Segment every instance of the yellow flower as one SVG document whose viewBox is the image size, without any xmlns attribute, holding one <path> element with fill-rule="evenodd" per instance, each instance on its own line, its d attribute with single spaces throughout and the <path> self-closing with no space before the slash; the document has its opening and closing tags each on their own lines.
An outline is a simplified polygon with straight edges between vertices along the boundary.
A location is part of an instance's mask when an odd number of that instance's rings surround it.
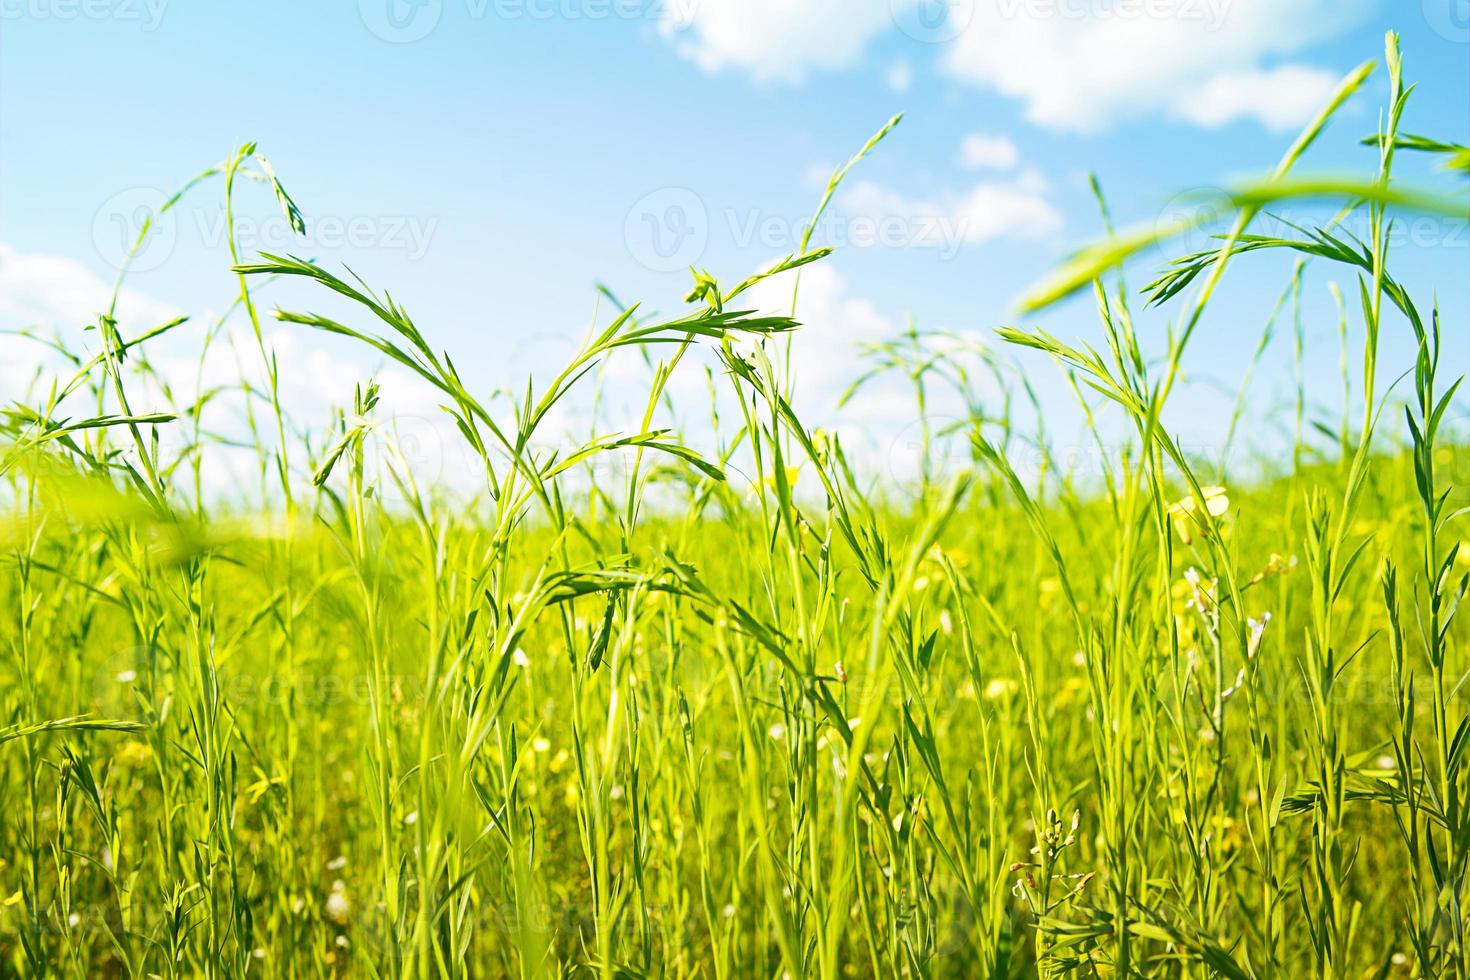
<svg viewBox="0 0 1470 980">
<path fill-rule="evenodd" d="M 1169 506 L 1169 513 L 1176 531 L 1185 545 L 1191 544 L 1196 533 L 1205 532 L 1210 524 L 1199 509 L 1199 500 L 1191 494 Z M 1209 486 L 1200 488 L 1206 510 L 1210 518 L 1218 519 L 1228 512 L 1230 504 L 1226 489 L 1219 486 Z"/>
<path fill-rule="evenodd" d="M 285 784 L 285 778 L 278 776 L 269 776 L 257 768 L 254 773 L 258 778 L 243 791 L 250 804 L 256 804 L 273 786 Z"/>
<path fill-rule="evenodd" d="M 116 761 L 127 768 L 139 769 L 145 766 L 152 757 L 152 750 L 147 743 L 136 740 L 128 740 L 122 744 L 115 755 Z"/>
<path fill-rule="evenodd" d="M 1299 562 L 1295 554 L 1288 558 L 1272 551 L 1264 568 L 1259 571 L 1247 582 L 1248 586 L 1257 584 L 1271 577 L 1283 576 L 1293 571 Z"/>
<path fill-rule="evenodd" d="M 1017 685 L 1014 680 L 997 678 L 990 681 L 986 686 L 984 693 L 984 699 L 991 701 L 996 701 L 1007 697 L 1017 689 Z"/>
<path fill-rule="evenodd" d="M 1297 558 L 1294 554 L 1288 559 L 1273 551 L 1269 557 L 1265 572 L 1269 575 L 1285 575 L 1297 566 Z"/>
<path fill-rule="evenodd" d="M 795 486 L 800 477 L 800 466 L 788 466 L 783 469 L 782 473 L 788 488 Z M 764 478 L 764 486 L 773 492 L 778 488 L 777 474 L 769 473 Z M 756 485 L 751 485 L 750 496 L 756 496 L 760 488 Z"/>
</svg>

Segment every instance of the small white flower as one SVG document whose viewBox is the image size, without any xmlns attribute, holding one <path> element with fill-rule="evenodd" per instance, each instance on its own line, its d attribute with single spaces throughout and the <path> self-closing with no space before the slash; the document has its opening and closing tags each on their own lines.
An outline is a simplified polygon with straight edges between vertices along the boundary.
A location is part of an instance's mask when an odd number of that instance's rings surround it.
<svg viewBox="0 0 1470 980">
<path fill-rule="evenodd" d="M 983 693 L 984 698 L 989 701 L 1003 700 L 1016 690 L 1017 686 L 1015 681 L 1008 679 L 996 678 L 989 681 Z"/>
<path fill-rule="evenodd" d="M 783 723 L 777 722 L 768 728 L 768 734 L 772 739 L 779 740 L 783 739 L 786 734 L 786 727 Z"/>
<path fill-rule="evenodd" d="M 532 749 L 538 753 L 544 753 L 550 750 L 550 742 L 546 739 L 542 737 L 538 737 L 532 740 Z"/>
<path fill-rule="evenodd" d="M 1216 486 L 1201 487 L 1201 494 L 1209 519 L 1205 518 L 1196 499 L 1192 494 L 1169 506 L 1169 513 L 1177 533 L 1184 544 L 1191 544 L 1196 536 L 1210 529 L 1211 520 L 1220 520 L 1229 510 L 1229 500 L 1225 488 Z"/>
<path fill-rule="evenodd" d="M 1221 692 L 1221 701 L 1226 700 L 1236 693 L 1243 685 L 1245 680 L 1245 671 L 1242 667 L 1238 672 L 1237 676 L 1233 684 L 1228 688 Z"/>
<path fill-rule="evenodd" d="M 338 871 L 346 867 L 348 862 L 345 856 L 339 856 L 329 861 L 326 867 L 331 871 Z"/>
<path fill-rule="evenodd" d="M 339 879 L 334 881 L 324 906 L 324 912 L 329 919 L 340 925 L 344 925 L 350 920 L 352 909 L 352 903 L 346 891 L 345 883 Z"/>
<path fill-rule="evenodd" d="M 1197 568 L 1191 567 L 1184 572 L 1184 578 L 1192 592 L 1192 597 L 1188 605 L 1203 615 L 1207 615 L 1214 611 L 1215 603 L 1214 594 L 1217 582 L 1213 579 L 1206 583 Z"/>
<path fill-rule="evenodd" d="M 529 656 L 521 649 L 517 648 L 512 654 L 512 661 L 515 666 L 524 668 L 528 668 L 530 664 Z"/>
<path fill-rule="evenodd" d="M 136 672 L 132 670 L 125 670 L 118 673 L 115 679 L 118 684 L 128 684 L 136 681 Z"/>
<path fill-rule="evenodd" d="M 1248 658 L 1254 658 L 1259 650 L 1263 639 L 1266 628 L 1271 619 L 1271 613 L 1265 612 L 1259 620 L 1254 618 L 1248 618 L 1248 637 L 1247 654 Z"/>
</svg>

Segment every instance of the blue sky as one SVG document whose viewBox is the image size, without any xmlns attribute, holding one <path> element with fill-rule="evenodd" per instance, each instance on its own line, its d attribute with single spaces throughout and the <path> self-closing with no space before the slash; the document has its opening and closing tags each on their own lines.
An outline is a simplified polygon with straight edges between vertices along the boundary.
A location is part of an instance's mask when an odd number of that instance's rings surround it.
<svg viewBox="0 0 1470 980">
<path fill-rule="evenodd" d="M 239 210 L 246 242 L 346 264 L 405 303 L 425 331 L 486 388 L 551 368 L 598 312 L 595 282 L 664 311 L 678 307 L 692 261 L 731 282 L 792 247 L 828 173 L 895 111 L 905 121 L 854 174 L 817 237 L 839 251 L 812 279 L 799 361 L 811 378 L 809 411 L 824 417 L 854 366 L 850 343 L 897 330 L 911 314 L 920 326 L 990 336 L 1023 288 L 1100 230 L 1085 178 L 1097 171 L 1120 223 L 1152 222 L 1180 207 L 1176 193 L 1266 172 L 1345 71 L 1381 54 L 1384 29 L 1402 33 L 1409 79 L 1421 83 L 1403 128 L 1467 143 L 1470 20 L 1463 0 L 944 0 L 461 0 L 209 3 L 180 0 L 0 0 L 0 327 L 55 326 L 79 337 L 78 321 L 114 275 L 122 238 L 153 202 L 248 139 L 257 141 L 308 218 L 307 241 L 290 243 L 267 191 L 248 186 Z M 188 198 L 128 282 L 140 322 L 168 310 L 219 312 L 231 296 L 216 183 Z M 1208 441 L 1218 429 L 1210 378 L 1233 388 L 1290 265 L 1285 258 L 1240 262 L 1188 361 L 1197 372 L 1176 424 Z M 1459 364 L 1470 362 L 1466 323 L 1470 236 L 1463 222 L 1433 221 L 1414 228 L 1395 268 L 1426 297 L 1436 283 Z M 1375 159 L 1356 139 L 1374 130 L 1386 83 L 1381 71 L 1325 135 L 1302 171 L 1369 174 Z M 301 336 L 283 341 L 310 389 L 378 367 L 365 353 Z M 1325 403 L 1336 395 L 1336 323 L 1322 274 L 1309 284 L 1312 384 Z M 1099 335 L 1084 301 L 1039 318 L 1058 335 L 1094 339 Z M 1261 407 L 1280 403 L 1288 346 L 1261 377 Z M 1044 402 L 1066 412 L 1054 369 L 1031 359 Z M 18 345 L 0 382 L 18 385 L 32 349 Z M 859 427 L 894 410 L 878 396 L 849 417 Z M 327 306 L 315 294 L 282 290 L 271 300 L 286 306 Z M 1422 159 L 1403 160 L 1407 179 L 1444 182 Z M 1407 367 L 1402 325 L 1395 324 L 1386 359 Z M 1129 273 L 1142 284 L 1159 254 Z M 1155 316 L 1143 328 L 1157 339 L 1165 321 Z"/>
</svg>

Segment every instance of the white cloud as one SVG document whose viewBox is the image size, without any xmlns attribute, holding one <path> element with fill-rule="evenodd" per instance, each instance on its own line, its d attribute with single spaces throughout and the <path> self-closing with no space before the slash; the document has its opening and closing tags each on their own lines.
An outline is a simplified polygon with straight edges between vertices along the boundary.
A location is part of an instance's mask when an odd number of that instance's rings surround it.
<svg viewBox="0 0 1470 980">
<path fill-rule="evenodd" d="M 83 332 L 109 304 L 112 287 L 91 273 L 82 263 L 63 257 L 21 253 L 11 245 L 0 241 L 0 330 L 30 328 L 48 336 L 56 330 L 79 351 L 96 349 L 96 334 Z M 266 329 L 265 344 L 280 364 L 280 396 L 288 413 L 314 425 L 326 419 L 332 408 L 350 405 L 354 384 L 372 377 L 372 372 L 356 359 L 342 356 L 341 344 L 323 345 L 309 328 L 280 325 Z M 260 389 L 265 381 L 257 345 L 246 324 L 234 324 L 216 338 L 200 361 L 204 324 L 217 322 L 217 315 L 205 314 L 148 344 L 151 365 L 179 397 L 191 400 L 201 391 L 238 384 L 243 379 Z M 396 411 L 422 415 L 440 415 L 436 403 L 444 399 L 425 382 L 395 365 L 377 372 L 387 404 Z M 163 301 L 125 287 L 120 294 L 117 312 L 125 336 L 177 319 L 181 311 Z M 26 374 L 48 361 L 44 345 L 15 342 L 13 348 L 21 354 L 0 359 L 0 364 L 12 370 L 19 365 Z M 7 355 L 13 342 L 6 340 Z"/>
<path fill-rule="evenodd" d="M 885 75 L 885 80 L 889 88 L 893 91 L 900 94 L 906 93 L 910 89 L 913 79 L 913 71 L 908 61 L 900 59 L 889 68 Z"/>
<path fill-rule="evenodd" d="M 861 375 L 865 367 L 861 346 L 895 339 L 905 327 L 900 319 L 881 310 L 872 300 L 854 293 L 851 283 L 831 258 L 802 268 L 795 318 L 801 325 L 792 335 L 794 364 L 798 373 L 796 392 L 817 415 L 831 411 L 845 388 Z M 788 272 L 761 281 L 741 298 L 740 306 L 772 315 L 790 315 L 796 272 Z M 878 395 L 851 404 L 842 412 L 847 418 L 906 424 L 917 411 L 906 388 L 898 388 L 907 402 L 900 411 Z"/>
<path fill-rule="evenodd" d="M 840 198 L 841 207 L 850 215 L 854 241 L 847 244 L 864 244 L 857 236 L 860 221 L 877 229 L 874 243 L 900 247 L 928 247 L 940 249 L 943 257 L 950 257 L 961 245 L 982 243 L 1001 238 L 1038 239 L 1059 231 L 1063 223 L 1061 214 L 1047 197 L 1048 182 L 1036 170 L 1026 170 L 1013 178 L 981 181 L 963 192 L 930 198 L 911 197 L 870 181 L 857 181 Z"/>
<path fill-rule="evenodd" d="M 107 310 L 113 287 L 95 276 L 81 263 L 68 258 L 20 253 L 11 245 L 0 241 L 0 329 L 28 328 L 74 330 L 95 322 L 97 316 Z M 171 306 L 124 287 L 119 296 L 118 319 L 138 327 L 153 327 L 178 315 Z"/>
<path fill-rule="evenodd" d="M 445 398 L 422 379 L 395 365 L 378 366 L 380 358 L 366 349 L 348 352 L 305 327 L 274 325 L 266 329 L 265 344 L 280 366 L 279 395 L 293 427 L 321 430 L 336 408 L 351 406 L 353 387 L 361 380 L 377 379 L 383 396 L 376 416 L 419 480 L 456 487 L 477 485 L 478 476 L 450 419 L 437 407 Z M 129 380 L 130 403 L 135 411 L 169 411 L 192 405 L 202 392 L 219 391 L 202 412 L 205 430 L 230 440 L 250 441 L 240 384 L 247 382 L 258 392 L 266 389 L 264 368 L 253 334 L 244 322 L 232 323 L 201 353 L 206 324 L 217 323 L 217 315 L 205 314 L 146 344 L 153 375 Z M 108 305 L 113 288 L 72 258 L 23 253 L 0 241 L 0 330 L 32 329 L 47 338 L 58 332 L 75 353 L 86 356 L 98 348 L 97 333 L 82 331 Z M 52 377 L 69 378 L 76 368 L 44 344 L 7 336 L 0 343 L 0 404 L 45 391 Z M 205 483 L 208 492 L 227 496 L 257 485 L 258 456 L 225 443 L 212 443 L 206 452 Z M 169 304 L 131 289 L 121 291 L 117 312 L 124 334 L 131 336 L 181 315 Z M 159 431 L 165 452 L 180 450 L 186 435 L 182 421 Z M 294 463 L 304 465 L 303 451 L 293 448 Z M 167 399 L 159 382 L 173 395 Z"/>
<path fill-rule="evenodd" d="M 982 182 L 974 186 L 961 200 L 956 213 L 962 225 L 966 242 L 976 243 L 1002 237 L 1041 238 L 1056 232 L 1062 227 L 1062 215 L 1045 197 L 1047 183 L 1036 171 L 1028 171 L 1015 180 Z"/>
<path fill-rule="evenodd" d="M 1020 159 L 1020 151 L 1011 139 L 1005 136 L 994 136 L 982 133 L 973 133 L 965 136 L 961 142 L 960 153 L 961 164 L 968 169 L 988 169 L 1007 170 L 1016 166 Z"/>
<path fill-rule="evenodd" d="M 954 76 L 1020 100 L 1030 121 L 1059 130 L 1096 131 L 1115 121 L 1163 112 L 1206 125 L 1249 115 L 1275 126 L 1289 125 L 1303 116 L 1307 93 L 1263 91 L 1257 85 L 1249 96 L 1231 91 L 1232 80 L 1254 82 L 1264 63 L 1336 35 L 1353 24 L 1371 0 L 1122 0 L 1109 4 L 1087 0 L 999 0 L 959 5 L 969 18 L 945 52 L 943 66 Z M 1293 68 L 1293 82 L 1309 78 L 1295 72 L 1314 70 Z M 1313 93 L 1321 93 L 1316 74 L 1310 78 Z M 1199 107 L 1202 99 L 1217 108 L 1211 113 Z M 1254 109 L 1240 105 L 1254 97 Z"/>
<path fill-rule="evenodd" d="M 371 456 L 380 463 L 390 452 L 405 463 L 421 486 L 436 485 L 456 491 L 475 487 L 478 475 L 462 437 L 439 405 L 447 400 L 435 387 L 397 364 L 382 364 L 380 356 L 366 348 L 347 345 L 301 325 L 266 324 L 264 346 L 278 365 L 278 395 L 291 430 L 323 431 L 337 409 L 351 410 L 355 387 L 374 381 L 381 389 Z M 245 425 L 244 400 L 238 389 L 243 380 L 258 392 L 269 390 L 264 365 L 251 329 L 243 321 L 231 324 L 200 359 L 198 332 L 164 340 L 150 358 L 174 395 L 174 407 L 190 404 L 204 392 L 222 389 L 226 394 L 211 401 L 203 414 L 208 430 L 249 443 L 252 437 Z M 258 466 L 254 452 L 230 453 L 222 446 L 211 446 L 205 457 L 213 478 L 211 488 L 223 492 L 231 490 L 230 482 L 252 477 Z M 302 447 L 292 445 L 291 455 L 296 468 L 308 465 Z M 158 392 L 151 393 L 158 403 L 149 405 L 147 394 L 136 401 L 158 410 L 169 409 Z M 397 492 L 390 480 L 382 479 L 381 491 L 391 496 Z M 257 404 L 257 414 L 270 408 Z"/>
<path fill-rule="evenodd" d="M 847 67 L 858 61 L 870 40 L 892 25 L 888 0 L 694 0 L 670 0 L 661 8 L 660 33 L 674 41 L 680 53 L 711 73 L 726 68 L 742 69 L 761 81 L 800 82 L 810 70 L 829 70 Z"/>
<path fill-rule="evenodd" d="M 110 305 L 112 286 L 92 274 L 82 263 L 67 258 L 21 253 L 9 243 L 0 242 L 0 331 L 29 330 L 49 339 L 59 333 L 66 342 L 78 348 L 89 345 L 96 334 L 82 332 Z M 6 354 L 0 361 L 0 402 L 22 397 L 38 375 L 61 369 L 62 361 L 57 353 L 39 342 L 8 337 L 3 341 Z M 129 333 L 163 324 L 179 315 L 171 306 L 128 288 L 121 290 L 116 311 L 118 319 Z"/>
<path fill-rule="evenodd" d="M 862 345 L 896 340 L 908 325 L 855 292 L 852 284 L 831 259 L 803 268 L 796 317 L 802 326 L 792 335 L 792 364 L 795 370 L 795 411 L 809 425 L 819 425 L 838 434 L 859 479 L 876 479 L 894 484 L 910 483 L 919 471 L 921 436 L 918 405 L 910 381 L 899 372 L 892 370 L 870 380 L 840 409 L 837 403 L 852 383 L 876 365 L 863 354 Z M 927 411 L 936 428 L 965 419 L 969 411 L 948 384 L 934 380 L 926 389 Z M 760 282 L 748 295 L 752 309 L 786 314 L 790 308 L 793 272 Z M 947 349 L 960 360 L 975 365 L 973 351 L 988 339 L 980 333 L 962 330 L 952 333 L 949 343 L 934 337 L 925 343 L 928 350 Z M 933 462 L 942 470 L 968 458 L 963 435 L 932 447 Z M 990 404 L 998 404 L 1003 393 L 985 371 L 976 370 L 970 379 L 975 391 Z"/>
<path fill-rule="evenodd" d="M 801 271 L 797 318 L 812 329 L 805 329 L 808 334 L 814 331 L 845 338 L 853 342 L 878 339 L 893 331 L 895 325 L 871 301 L 850 295 L 846 278 L 830 259 L 803 267 Z M 796 273 L 788 272 L 761 281 L 747 293 L 749 305 L 753 309 L 775 313 L 789 313 Z"/>
<path fill-rule="evenodd" d="M 1273 69 L 1225 72 L 1215 75 L 1188 98 L 1180 101 L 1173 109 L 1178 116 L 1204 126 L 1216 126 L 1242 119 L 1254 118 L 1274 131 L 1289 130 L 1300 126 L 1313 117 L 1329 100 L 1341 77 L 1335 72 L 1298 65 L 1284 65 Z"/>
<path fill-rule="evenodd" d="M 921 36 L 905 17 L 929 0 L 670 0 L 661 9 L 659 32 L 705 71 L 739 70 L 761 81 L 800 82 L 811 72 L 852 67 L 878 35 L 900 31 L 934 44 L 949 75 L 1019 100 L 1029 121 L 1057 130 L 1098 131 L 1117 121 L 1163 115 L 1206 126 L 1252 118 L 1275 130 L 1305 122 L 1327 96 L 1332 71 L 1292 63 L 1289 57 L 1311 45 L 1334 37 L 1355 24 L 1375 0 L 949 0 L 947 24 L 923 23 Z M 908 62 L 900 59 L 882 72 L 885 83 L 896 92 L 908 91 L 914 74 Z"/>
<path fill-rule="evenodd" d="M 796 390 L 800 403 L 797 407 L 825 419 L 849 384 L 860 375 L 863 367 L 858 345 L 886 340 L 898 333 L 899 323 L 882 312 L 871 300 L 852 294 L 848 281 L 830 259 L 802 268 L 796 318 L 802 325 L 793 335 L 793 363 L 797 372 Z M 759 282 L 742 299 L 742 305 L 765 313 L 789 315 L 796 274 L 788 272 Z"/>
</svg>

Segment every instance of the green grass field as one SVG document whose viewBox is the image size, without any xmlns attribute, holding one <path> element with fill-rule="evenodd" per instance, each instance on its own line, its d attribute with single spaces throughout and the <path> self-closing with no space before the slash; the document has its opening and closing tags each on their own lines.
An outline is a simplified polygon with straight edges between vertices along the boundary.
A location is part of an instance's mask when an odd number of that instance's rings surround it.
<svg viewBox="0 0 1470 980">
<path fill-rule="evenodd" d="M 1045 440 L 1000 413 L 923 426 L 926 460 L 944 443 L 951 465 L 923 466 L 901 487 L 850 462 L 839 440 L 797 417 L 786 343 L 801 318 L 749 313 L 740 284 L 699 273 L 682 314 L 605 316 L 566 371 L 492 402 L 386 294 L 297 258 L 236 254 L 235 315 L 250 324 L 266 383 L 246 391 L 261 489 L 212 502 L 200 474 L 221 444 L 199 423 L 202 401 L 158 412 L 148 346 L 179 326 L 98 321 L 58 345 L 72 366 L 4 415 L 0 660 L 0 974 L 25 976 L 910 977 L 1038 976 L 1470 976 L 1467 624 L 1455 615 L 1468 585 L 1470 450 L 1448 423 L 1464 411 L 1457 367 L 1442 362 L 1435 300 L 1400 287 L 1388 245 L 1396 214 L 1465 215 L 1466 149 L 1398 130 L 1408 90 L 1392 36 L 1382 63 L 1357 70 L 1265 178 L 1231 192 L 1232 230 L 1144 286 L 1121 263 L 1184 227 L 1110 232 L 1026 294 L 1027 323 L 1079 289 L 1095 296 L 1099 319 L 1085 346 L 1028 327 L 1002 329 L 999 340 L 1050 354 L 1055 370 L 1024 385 L 1071 385 L 1093 426 L 1106 477 L 1074 480 Z M 1296 391 L 1295 447 L 1245 476 L 1182 450 L 1164 420 L 1220 279 L 1268 249 L 1299 258 L 1256 357 L 1300 357 L 1300 291 L 1307 271 L 1341 284 L 1351 402 L 1325 423 L 1305 390 Z M 396 456 L 369 378 L 329 431 L 300 436 L 282 409 L 256 291 L 278 279 L 310 281 L 351 317 L 276 311 L 285 323 L 354 337 L 435 387 L 484 477 L 469 506 L 422 482 Z M 552 454 L 536 437 L 552 411 L 595 385 L 597 365 L 642 355 L 651 367 L 643 425 Z M 1295 165 L 1346 97 L 1376 85 L 1384 106 L 1358 179 L 1299 178 Z M 881 363 L 923 385 L 963 384 L 985 366 L 917 331 L 877 353 Z M 670 376 L 706 365 L 722 411 L 703 438 L 664 429 Z M 1359 241 L 1333 221 L 1289 239 L 1251 234 L 1258 213 L 1303 198 L 1328 201 L 1369 233 Z M 249 145 L 187 192 L 235 194 L 247 173 L 268 183 L 293 221 L 305 219 Z M 1442 157 L 1440 186 L 1409 188 L 1389 179 L 1396 155 Z M 1134 332 L 1134 311 L 1162 305 L 1175 325 L 1162 349 Z M 808 240 L 773 272 L 823 260 Z M 1389 335 L 1412 361 L 1378 364 Z M 1132 434 L 1124 447 L 1103 436 L 1105 418 Z M 1021 451 L 1043 462 L 1038 475 L 1011 462 Z M 892 122 L 852 159 L 879 151 Z"/>
</svg>

